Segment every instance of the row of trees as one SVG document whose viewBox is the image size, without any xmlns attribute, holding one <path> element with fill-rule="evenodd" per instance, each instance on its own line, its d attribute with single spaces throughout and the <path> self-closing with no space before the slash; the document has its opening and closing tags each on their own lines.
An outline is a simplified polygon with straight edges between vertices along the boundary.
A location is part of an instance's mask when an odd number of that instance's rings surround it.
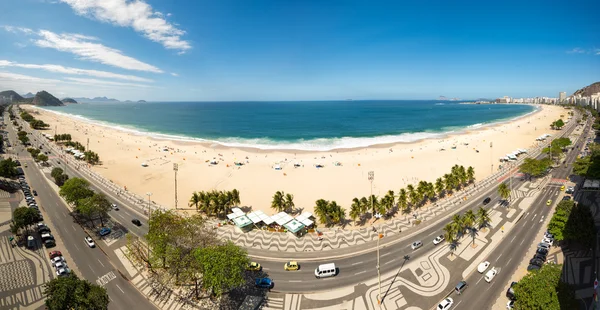
<svg viewBox="0 0 600 310">
<path fill-rule="evenodd" d="M 150 251 L 139 240 L 128 234 L 128 256 L 136 262 L 149 267 L 152 281 L 168 286 L 191 291 L 196 298 L 200 298 L 204 294 L 219 296 L 245 284 L 245 270 L 249 261 L 246 251 L 229 241 L 223 243 L 207 226 L 204 218 L 199 213 L 191 216 L 183 216 L 172 211 L 164 211 L 158 210 L 152 212 L 149 221 L 149 231 L 145 238 Z"/>
<path fill-rule="evenodd" d="M 591 248 L 595 240 L 595 232 L 594 219 L 590 209 L 588 206 L 582 204 L 578 204 L 571 200 L 559 202 L 551 219 L 548 225 L 548 229 L 556 241 L 576 242 L 589 248 Z"/>
<path fill-rule="evenodd" d="M 0 176 L 3 177 L 8 178 L 12 178 L 16 176 L 17 174 L 17 163 L 10 158 L 6 158 L 8 159 L 0 159 Z"/>
<path fill-rule="evenodd" d="M 69 275 L 62 277 L 57 277 L 44 284 L 44 291 L 43 293 L 46 298 L 45 303 L 48 310 L 75 309 L 103 310 L 108 309 L 108 305 L 110 301 L 106 288 L 91 283 L 84 279 L 79 279 L 72 271 Z"/>
<path fill-rule="evenodd" d="M 552 141 L 550 145 L 542 150 L 542 152 L 547 153 L 550 157 L 550 158 L 556 162 L 560 161 L 560 155 L 564 152 L 566 147 L 570 145 L 571 145 L 572 141 L 568 138 L 566 138 L 562 137 L 564 138 L 559 138 Z"/>
<path fill-rule="evenodd" d="M 68 147 L 73 147 L 73 148 L 82 152 L 86 151 L 85 150 L 85 146 L 84 146 L 80 143 L 78 141 L 66 140 L 68 141 L 63 144 Z"/>
<path fill-rule="evenodd" d="M 54 140 L 55 142 L 66 141 L 71 141 L 72 139 L 71 135 L 69 134 L 55 134 L 54 136 Z"/>
<path fill-rule="evenodd" d="M 99 163 L 99 155 L 96 153 L 90 150 L 84 152 L 84 160 L 89 163 L 94 165 Z"/>
<path fill-rule="evenodd" d="M 444 232 L 444 238 L 448 244 L 452 253 L 455 251 L 459 244 L 459 240 L 467 233 L 472 237 L 473 245 L 475 245 L 475 239 L 479 230 L 485 229 L 491 225 L 491 219 L 488 210 L 480 206 L 476 213 L 471 210 L 466 211 L 462 216 L 459 214 L 455 214 L 452 218 L 452 222 L 446 225 L 443 230 Z"/>
<path fill-rule="evenodd" d="M 289 212 L 293 210 L 295 206 L 294 202 L 293 201 L 294 197 L 292 194 L 283 192 L 284 191 L 277 191 L 273 196 L 272 198 L 271 207 L 277 211 L 277 212 L 281 212 L 284 211 Z"/>
<path fill-rule="evenodd" d="M 517 310 L 536 309 L 577 309 L 581 308 L 575 296 L 575 291 L 573 287 L 567 283 L 561 280 L 562 270 L 562 264 L 544 264 L 541 269 L 529 273 L 524 277 L 513 287 L 515 294 L 515 303 L 513 309 Z"/>
<path fill-rule="evenodd" d="M 416 187 L 411 184 L 399 190 L 397 195 L 390 189 L 383 198 L 379 198 L 373 194 L 369 197 L 353 198 L 349 215 L 354 221 L 366 215 L 369 210 L 373 217 L 377 213 L 387 216 L 389 216 L 396 206 L 404 212 L 409 212 L 410 209 L 416 209 L 429 202 L 432 202 L 461 189 L 475 180 L 475 173 L 474 168 L 470 166 L 466 170 L 464 166 L 455 165 L 451 169 L 450 173 L 445 174 L 433 183 L 424 181 L 420 181 Z"/>
<path fill-rule="evenodd" d="M 36 161 L 40 161 L 45 164 L 47 164 L 48 158 L 49 157 L 45 154 L 41 153 L 41 150 L 34 148 L 28 148 L 27 150 L 34 159 Z"/>
<path fill-rule="evenodd" d="M 68 203 L 74 205 L 74 211 L 84 216 L 93 226 L 94 222 L 94 219 L 100 219 L 102 227 L 104 226 L 104 222 L 108 217 L 108 213 L 111 209 L 111 204 L 103 193 L 97 193 L 90 189 L 90 185 L 87 180 L 79 178 L 73 178 L 67 180 L 60 188 L 59 193 Z"/>
<path fill-rule="evenodd" d="M 17 132 L 18 140 L 24 145 L 28 144 L 29 140 L 29 137 L 27 136 L 27 132 L 20 130 Z"/>
<path fill-rule="evenodd" d="M 203 191 L 193 193 L 188 204 L 191 206 L 195 206 L 198 211 L 204 212 L 207 216 L 213 215 L 225 217 L 228 212 L 230 212 L 233 206 L 240 204 L 240 192 L 236 189 L 229 191 L 218 191 L 214 190 L 205 192 Z"/>
<path fill-rule="evenodd" d="M 35 119 L 32 115 L 25 111 L 23 111 L 20 115 L 22 119 L 30 124 L 31 128 L 36 129 L 44 129 L 49 127 L 50 126 L 41 120 L 39 120 Z"/>
<path fill-rule="evenodd" d="M 315 203 L 314 211 L 316 216 L 319 220 L 319 222 L 323 224 L 328 226 L 336 224 L 340 224 L 344 222 L 346 215 L 346 210 L 337 204 L 336 201 L 329 201 L 322 199 L 318 199 Z"/>
<path fill-rule="evenodd" d="M 552 168 L 552 160 L 548 157 L 541 159 L 525 158 L 523 162 L 519 167 L 519 171 L 523 173 L 530 179 L 533 177 L 540 177 L 548 173 L 548 169 Z"/>
<path fill-rule="evenodd" d="M 51 176 L 54 178 L 56 184 L 60 187 L 69 179 L 68 175 L 64 174 L 64 172 L 62 168 L 56 167 L 54 168 L 53 168 L 51 172 Z"/>
<path fill-rule="evenodd" d="M 28 233 L 30 227 L 43 220 L 40 213 L 37 209 L 33 208 L 25 207 L 20 207 L 13 210 L 13 215 L 12 222 L 10 226 L 11 232 L 16 235 L 21 229 L 25 229 Z"/>
<path fill-rule="evenodd" d="M 560 130 L 565 124 L 563 120 L 562 119 L 558 119 L 550 124 L 550 126 L 553 130 L 554 129 Z"/>
</svg>

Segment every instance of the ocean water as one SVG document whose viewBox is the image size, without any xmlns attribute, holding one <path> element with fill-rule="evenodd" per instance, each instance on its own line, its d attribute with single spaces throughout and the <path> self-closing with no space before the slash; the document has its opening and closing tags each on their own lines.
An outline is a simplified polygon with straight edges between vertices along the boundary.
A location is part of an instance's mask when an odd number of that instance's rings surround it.
<svg viewBox="0 0 600 310">
<path fill-rule="evenodd" d="M 486 105 L 464 104 L 448 101 L 426 101 L 391 100 L 387 101 L 322 101 L 300 102 L 160 102 L 138 103 L 103 103 L 77 104 L 60 107 L 45 107 L 45 109 L 78 117 L 84 120 L 160 138 L 204 141 L 229 146 L 250 147 L 264 149 L 325 150 L 362 147 L 385 143 L 408 142 L 441 136 L 516 118 L 535 111 L 535 107 L 530 105 Z"/>
</svg>

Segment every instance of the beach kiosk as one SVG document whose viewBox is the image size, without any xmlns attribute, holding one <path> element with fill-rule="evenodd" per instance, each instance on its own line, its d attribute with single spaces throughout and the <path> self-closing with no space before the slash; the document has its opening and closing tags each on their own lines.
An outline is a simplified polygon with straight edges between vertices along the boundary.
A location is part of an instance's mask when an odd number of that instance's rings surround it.
<svg viewBox="0 0 600 310">
<path fill-rule="evenodd" d="M 254 226 L 260 228 L 265 225 L 269 225 L 273 223 L 274 221 L 267 215 L 261 210 L 257 210 L 247 214 L 248 218 L 253 222 Z"/>
<path fill-rule="evenodd" d="M 285 228 L 285 226 L 284 225 L 294 219 L 291 216 L 285 212 L 281 212 L 276 214 L 271 217 L 277 225 L 278 226 L 281 228 Z"/>
<path fill-rule="evenodd" d="M 306 228 L 310 228 L 314 225 L 314 221 L 312 219 L 314 218 L 312 213 L 310 212 L 303 212 L 302 214 L 297 217 L 296 216 L 296 220 L 303 224 Z"/>
<path fill-rule="evenodd" d="M 241 209 L 236 207 L 237 208 L 232 208 L 232 213 L 228 214 L 227 217 L 241 232 L 247 232 L 253 229 L 253 222 L 249 219 Z"/>
<path fill-rule="evenodd" d="M 284 226 L 287 230 L 287 231 L 298 238 L 302 237 L 306 232 L 305 227 L 305 225 L 295 219 L 293 219 L 284 225 Z"/>
</svg>

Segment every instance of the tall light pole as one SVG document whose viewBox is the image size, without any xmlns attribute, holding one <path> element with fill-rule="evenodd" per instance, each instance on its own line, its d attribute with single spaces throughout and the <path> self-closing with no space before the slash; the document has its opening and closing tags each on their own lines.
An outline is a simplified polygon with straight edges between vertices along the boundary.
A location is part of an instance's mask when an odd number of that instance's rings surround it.
<svg viewBox="0 0 600 310">
<path fill-rule="evenodd" d="M 151 215 L 150 206 L 150 198 L 152 195 L 152 193 L 151 192 L 147 192 L 146 194 L 148 197 L 148 222 L 150 222 L 150 213 Z M 149 261 L 150 258 L 150 251 L 149 244 L 147 244 L 148 256 L 147 255 Z"/>
<path fill-rule="evenodd" d="M 177 210 L 177 205 L 178 201 L 177 196 L 177 179 L 178 165 L 177 163 L 173 163 L 173 168 L 174 174 L 175 180 L 174 178 L 175 184 L 175 210 Z"/>
<path fill-rule="evenodd" d="M 493 145 L 491 141 L 490 144 L 490 156 L 491 170 L 492 175 L 494 171 L 493 170 Z"/>
<path fill-rule="evenodd" d="M 378 298 L 377 296 L 379 308 L 380 306 L 381 308 L 381 283 L 380 270 L 380 266 L 379 241 L 381 237 L 381 235 L 379 231 L 377 231 L 378 234 L 377 239 L 378 243 L 377 244 L 377 262 L 378 284 Z M 368 179 L 370 182 L 370 196 L 372 208 L 373 211 L 374 209 L 374 201 L 372 193 L 372 186 L 374 179 L 374 171 L 369 171 L 368 174 Z"/>
</svg>

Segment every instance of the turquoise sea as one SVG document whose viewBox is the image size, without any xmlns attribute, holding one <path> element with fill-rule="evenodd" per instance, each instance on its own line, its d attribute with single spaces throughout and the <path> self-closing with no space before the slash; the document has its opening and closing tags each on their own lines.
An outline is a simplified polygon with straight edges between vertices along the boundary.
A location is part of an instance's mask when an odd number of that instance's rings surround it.
<svg viewBox="0 0 600 310">
<path fill-rule="evenodd" d="M 264 102 L 159 102 L 137 103 L 90 103 L 74 104 L 62 107 L 46 107 L 46 109 L 75 116 L 82 119 L 122 129 L 170 139 L 195 140 L 233 146 L 253 147 L 263 149 L 323 150 L 362 147 L 384 143 L 407 142 L 429 138 L 509 120 L 533 112 L 536 108 L 530 105 L 500 104 L 482 105 L 466 104 L 450 101 L 425 101 L 403 100 L 371 101 L 359 101 Z"/>
</svg>

